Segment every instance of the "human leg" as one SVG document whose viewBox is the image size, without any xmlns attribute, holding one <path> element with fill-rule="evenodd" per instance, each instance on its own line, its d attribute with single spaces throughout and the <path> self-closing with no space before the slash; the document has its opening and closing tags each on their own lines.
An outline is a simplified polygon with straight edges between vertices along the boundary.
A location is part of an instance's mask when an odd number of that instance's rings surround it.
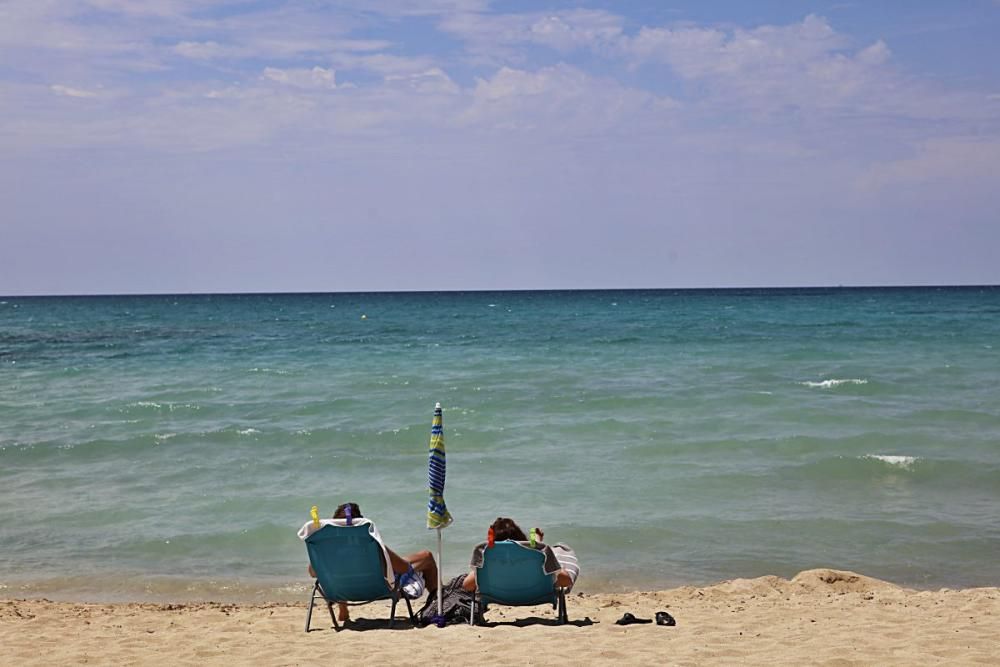
<svg viewBox="0 0 1000 667">
<path fill-rule="evenodd" d="M 342 622 L 346 622 L 350 620 L 349 609 L 345 603 L 338 603 L 338 620 Z M 315 578 L 316 574 L 311 564 L 308 567 L 308 572 L 309 576 Z"/>
</svg>

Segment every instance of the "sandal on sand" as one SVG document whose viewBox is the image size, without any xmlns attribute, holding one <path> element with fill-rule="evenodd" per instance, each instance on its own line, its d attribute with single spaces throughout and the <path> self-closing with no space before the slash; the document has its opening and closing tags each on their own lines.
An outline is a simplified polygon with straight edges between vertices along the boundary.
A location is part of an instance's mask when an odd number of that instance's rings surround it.
<svg viewBox="0 0 1000 667">
<path fill-rule="evenodd" d="M 648 619 L 644 619 L 635 617 L 632 613 L 626 612 L 620 619 L 616 621 L 616 625 L 644 624 L 652 623 L 652 620 Z"/>
<path fill-rule="evenodd" d="M 660 611 L 655 614 L 656 624 L 663 626 L 676 626 L 676 621 L 672 615 L 665 611 Z"/>
</svg>

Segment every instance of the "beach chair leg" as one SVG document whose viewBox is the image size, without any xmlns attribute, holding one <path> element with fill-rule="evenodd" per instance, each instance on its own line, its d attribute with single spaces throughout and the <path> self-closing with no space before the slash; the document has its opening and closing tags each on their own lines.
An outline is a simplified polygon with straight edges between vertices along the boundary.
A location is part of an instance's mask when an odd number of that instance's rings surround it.
<svg viewBox="0 0 1000 667">
<path fill-rule="evenodd" d="M 388 625 L 389 628 L 392 628 L 395 620 L 395 616 L 398 599 L 397 595 L 392 597 L 390 617 Z"/>
<path fill-rule="evenodd" d="M 417 625 L 416 619 L 413 612 L 410 600 L 409 598 L 404 596 L 404 599 L 407 607 L 409 619 L 411 624 L 415 626 Z"/>
<path fill-rule="evenodd" d="M 559 625 L 565 624 L 568 622 L 568 618 L 566 598 L 565 590 L 560 589 L 558 599 L 559 597 Z"/>
<path fill-rule="evenodd" d="M 314 585 L 314 587 L 310 599 L 305 626 L 305 632 L 309 633 L 311 621 L 311 617 L 313 609 L 316 596 L 316 591 L 318 587 L 318 583 Z"/>
<path fill-rule="evenodd" d="M 339 632 L 341 628 L 337 620 L 333 610 L 333 603 L 327 600 L 326 602 L 330 616 L 334 626 L 335 630 Z"/>
<path fill-rule="evenodd" d="M 487 601 L 483 600 L 479 595 L 474 595 L 473 600 L 470 606 L 470 625 L 483 626 L 486 622 L 484 615 L 487 608 Z"/>
</svg>

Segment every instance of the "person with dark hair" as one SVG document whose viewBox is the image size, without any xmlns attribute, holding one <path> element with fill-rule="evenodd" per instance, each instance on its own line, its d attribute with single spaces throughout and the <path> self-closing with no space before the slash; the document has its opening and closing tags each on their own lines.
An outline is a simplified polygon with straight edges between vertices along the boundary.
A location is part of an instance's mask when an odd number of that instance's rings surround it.
<svg viewBox="0 0 1000 667">
<path fill-rule="evenodd" d="M 526 541 L 529 539 L 522 530 L 512 519 L 504 517 L 498 517 L 490 527 L 494 532 L 494 541 L 501 541 L 510 540 L 519 541 Z"/>
<path fill-rule="evenodd" d="M 557 586 L 568 590 L 572 588 L 579 574 L 580 570 L 575 552 L 569 547 L 563 544 L 545 545 L 542 541 L 544 534 L 541 529 L 535 528 L 536 541 L 535 548 L 542 550 L 549 549 L 558 561 L 560 569 L 555 572 Z M 530 541 L 523 531 L 512 519 L 505 517 L 498 517 L 490 526 L 495 542 L 510 540 L 524 542 Z M 473 566 L 470 572 L 466 576 L 462 586 L 467 591 L 474 592 L 477 586 L 476 579 L 477 566 Z"/>
<path fill-rule="evenodd" d="M 438 572 L 436 564 L 432 554 L 429 550 L 423 550 L 404 556 L 400 556 L 386 546 L 384 550 L 388 558 L 393 571 L 397 576 L 406 574 L 412 569 L 422 575 L 428 591 L 436 589 Z M 333 514 L 333 519 L 357 519 L 364 518 L 357 503 L 350 502 L 341 504 Z M 349 607 L 344 603 L 338 603 L 338 620 L 344 622 L 349 621 Z M 311 565 L 308 568 L 309 575 L 315 578 L 315 573 Z"/>
<path fill-rule="evenodd" d="M 332 518 L 337 519 L 346 519 L 348 515 L 348 509 L 350 512 L 351 518 L 363 518 L 360 508 L 356 503 L 350 502 L 348 503 L 344 503 L 337 507 Z"/>
</svg>

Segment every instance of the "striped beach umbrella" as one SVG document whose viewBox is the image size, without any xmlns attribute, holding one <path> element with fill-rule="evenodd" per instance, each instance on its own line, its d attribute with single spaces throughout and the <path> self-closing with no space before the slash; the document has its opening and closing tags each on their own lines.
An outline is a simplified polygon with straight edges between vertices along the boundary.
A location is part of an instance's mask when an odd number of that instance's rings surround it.
<svg viewBox="0 0 1000 667">
<path fill-rule="evenodd" d="M 441 529 L 451 524 L 453 520 L 446 506 L 444 495 L 444 490 L 446 474 L 446 458 L 441 404 L 437 402 L 434 412 L 429 449 L 428 476 L 428 489 L 429 493 L 427 523 L 427 529 Z"/>
<path fill-rule="evenodd" d="M 453 520 L 446 506 L 444 495 L 446 471 L 446 457 L 443 430 L 442 410 L 440 403 L 436 403 L 433 417 L 429 449 L 428 472 L 428 497 L 427 528 L 437 530 L 437 564 L 438 570 L 437 611 L 434 620 L 438 627 L 443 627 L 445 621 L 442 611 L 443 606 L 442 581 L 442 537 L 441 530 L 451 524 Z"/>
</svg>

